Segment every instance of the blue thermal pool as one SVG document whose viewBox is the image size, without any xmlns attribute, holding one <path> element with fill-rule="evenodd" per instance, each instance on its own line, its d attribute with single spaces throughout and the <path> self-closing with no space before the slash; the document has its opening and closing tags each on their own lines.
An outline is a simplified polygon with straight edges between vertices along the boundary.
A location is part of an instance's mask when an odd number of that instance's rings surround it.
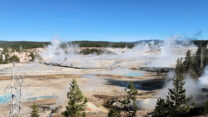
<svg viewBox="0 0 208 117">
<path fill-rule="evenodd" d="M 44 99 L 52 98 L 56 98 L 58 96 L 50 95 L 48 96 L 41 96 L 37 97 L 27 98 L 27 100 L 31 100 Z"/>
<path fill-rule="evenodd" d="M 1 95 L 0 98 L 0 104 L 4 104 L 9 102 L 10 100 L 11 102 L 11 94 L 7 94 L 5 95 Z M 46 95 L 48 96 L 43 96 L 35 97 L 27 98 L 27 100 L 31 100 L 44 99 L 52 98 L 56 98 L 58 96 L 50 95 Z"/>
<path fill-rule="evenodd" d="M 131 77 L 137 77 L 145 75 L 144 74 L 138 71 L 131 71 L 125 74 L 124 75 L 124 76 Z"/>
<path fill-rule="evenodd" d="M 10 101 L 11 99 L 11 94 L 7 94 L 5 95 L 1 95 L 0 98 L 0 104 L 4 104 Z"/>
</svg>

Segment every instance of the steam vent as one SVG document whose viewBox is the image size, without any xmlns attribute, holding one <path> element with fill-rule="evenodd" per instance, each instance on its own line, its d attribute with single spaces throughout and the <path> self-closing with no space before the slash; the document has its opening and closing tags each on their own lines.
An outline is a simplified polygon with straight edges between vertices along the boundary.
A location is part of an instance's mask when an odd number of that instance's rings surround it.
<svg viewBox="0 0 208 117">
<path fill-rule="evenodd" d="M 208 19 L 208 0 L 97 0 L 0 0 L 0 117 L 208 117 L 208 27 L 207 23 Z"/>
</svg>

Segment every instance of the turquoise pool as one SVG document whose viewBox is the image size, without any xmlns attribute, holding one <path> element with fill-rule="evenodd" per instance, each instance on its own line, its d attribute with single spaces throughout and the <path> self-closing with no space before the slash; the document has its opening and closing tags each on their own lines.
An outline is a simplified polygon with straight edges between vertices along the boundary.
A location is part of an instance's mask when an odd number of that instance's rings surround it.
<svg viewBox="0 0 208 117">
<path fill-rule="evenodd" d="M 0 104 L 4 104 L 10 101 L 11 99 L 11 94 L 7 94 L 5 95 L 1 95 L 0 98 Z"/>
<path fill-rule="evenodd" d="M 47 95 L 49 96 L 41 96 L 37 97 L 27 98 L 27 100 L 31 100 L 44 99 L 52 98 L 56 98 L 58 96 L 51 95 Z"/>
<path fill-rule="evenodd" d="M 130 71 L 129 73 L 125 74 L 124 75 L 124 76 L 131 77 L 137 77 L 145 75 L 144 74 L 138 71 Z"/>
<path fill-rule="evenodd" d="M 7 94 L 5 95 L 1 95 L 0 98 L 0 104 L 4 104 L 9 102 L 10 100 L 11 102 L 11 94 Z M 44 99 L 52 98 L 56 98 L 58 96 L 50 95 L 46 95 L 48 96 L 43 96 L 35 97 L 27 98 L 27 100 L 31 100 Z"/>
</svg>

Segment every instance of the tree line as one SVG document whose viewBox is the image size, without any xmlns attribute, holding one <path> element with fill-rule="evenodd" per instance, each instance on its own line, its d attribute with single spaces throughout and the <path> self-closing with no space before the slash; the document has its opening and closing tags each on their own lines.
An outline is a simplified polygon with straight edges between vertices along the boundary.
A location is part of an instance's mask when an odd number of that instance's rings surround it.
<svg viewBox="0 0 208 117">
<path fill-rule="evenodd" d="M 0 55 L 0 64 L 6 64 L 14 62 L 20 62 L 20 58 L 16 55 L 10 55 L 11 52 L 10 52 L 8 48 L 3 48 L 3 50 Z M 34 61 L 37 55 L 36 55 L 32 52 L 30 52 L 29 56 L 31 57 L 30 61 Z"/>
<path fill-rule="evenodd" d="M 3 48 L 10 48 L 18 52 L 21 50 L 19 49 L 27 49 L 40 48 L 44 48 L 42 47 L 46 46 L 50 44 L 50 42 L 39 42 L 25 41 L 0 41 L 0 47 Z"/>
<path fill-rule="evenodd" d="M 208 113 L 208 102 L 204 102 L 204 104 L 200 105 L 190 104 L 190 102 L 191 98 L 186 96 L 186 91 L 184 87 L 185 82 L 184 77 L 185 74 L 190 74 L 193 78 L 197 79 L 198 78 L 203 74 L 204 70 L 208 63 L 208 50 L 206 44 L 201 44 L 197 45 L 199 46 L 195 54 L 191 54 L 190 50 L 187 51 L 186 56 L 184 60 L 182 58 L 178 58 L 175 70 L 175 75 L 173 79 L 173 88 L 169 89 L 169 91 L 165 99 L 158 98 L 154 111 L 152 112 L 152 116 L 155 117 L 186 117 L 199 115 L 206 114 Z"/>
<path fill-rule="evenodd" d="M 195 54 L 192 54 L 190 50 L 187 51 L 184 61 L 180 60 L 178 64 L 179 64 L 180 68 L 180 72 L 184 73 L 183 74 L 187 73 L 191 75 L 194 78 L 198 78 L 204 73 L 204 69 L 208 64 L 208 50 L 206 46 L 199 46 Z"/>
<path fill-rule="evenodd" d="M 11 62 L 20 62 L 20 58 L 18 56 L 14 55 L 10 56 L 9 51 L 7 48 L 4 48 L 1 54 L 0 59 L 0 64 L 7 64 Z"/>
<path fill-rule="evenodd" d="M 106 47 L 121 48 L 125 48 L 125 47 L 129 48 L 133 48 L 136 44 L 141 43 L 149 43 L 153 41 L 156 44 L 163 43 L 163 41 L 161 40 L 139 40 L 141 41 L 129 42 L 117 42 L 99 41 L 72 41 L 68 42 L 69 44 L 78 45 L 80 47 Z M 3 48 L 11 48 L 16 50 L 16 51 L 20 50 L 20 48 L 24 49 L 41 48 L 42 48 L 52 43 L 48 42 L 44 42 L 26 41 L 0 41 L 0 47 Z M 203 46 L 208 44 L 208 41 L 206 40 L 190 40 L 190 43 L 192 43 L 199 46 Z M 179 44 L 182 42 L 178 41 L 176 42 Z"/>
</svg>

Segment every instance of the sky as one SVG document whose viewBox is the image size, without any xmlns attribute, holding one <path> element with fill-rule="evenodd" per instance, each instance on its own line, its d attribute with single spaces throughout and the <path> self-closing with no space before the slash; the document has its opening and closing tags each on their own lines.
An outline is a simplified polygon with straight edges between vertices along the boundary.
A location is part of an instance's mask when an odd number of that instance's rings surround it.
<svg viewBox="0 0 208 117">
<path fill-rule="evenodd" d="M 188 37 L 193 37 L 197 35 L 199 39 L 208 39 L 208 0 L 0 0 L 0 40 L 17 41 L 49 41 L 54 38 L 58 38 L 62 40 L 70 41 L 75 40 L 112 41 L 134 41 L 152 39 L 165 39 L 171 36 L 178 35 L 182 35 Z"/>
</svg>

